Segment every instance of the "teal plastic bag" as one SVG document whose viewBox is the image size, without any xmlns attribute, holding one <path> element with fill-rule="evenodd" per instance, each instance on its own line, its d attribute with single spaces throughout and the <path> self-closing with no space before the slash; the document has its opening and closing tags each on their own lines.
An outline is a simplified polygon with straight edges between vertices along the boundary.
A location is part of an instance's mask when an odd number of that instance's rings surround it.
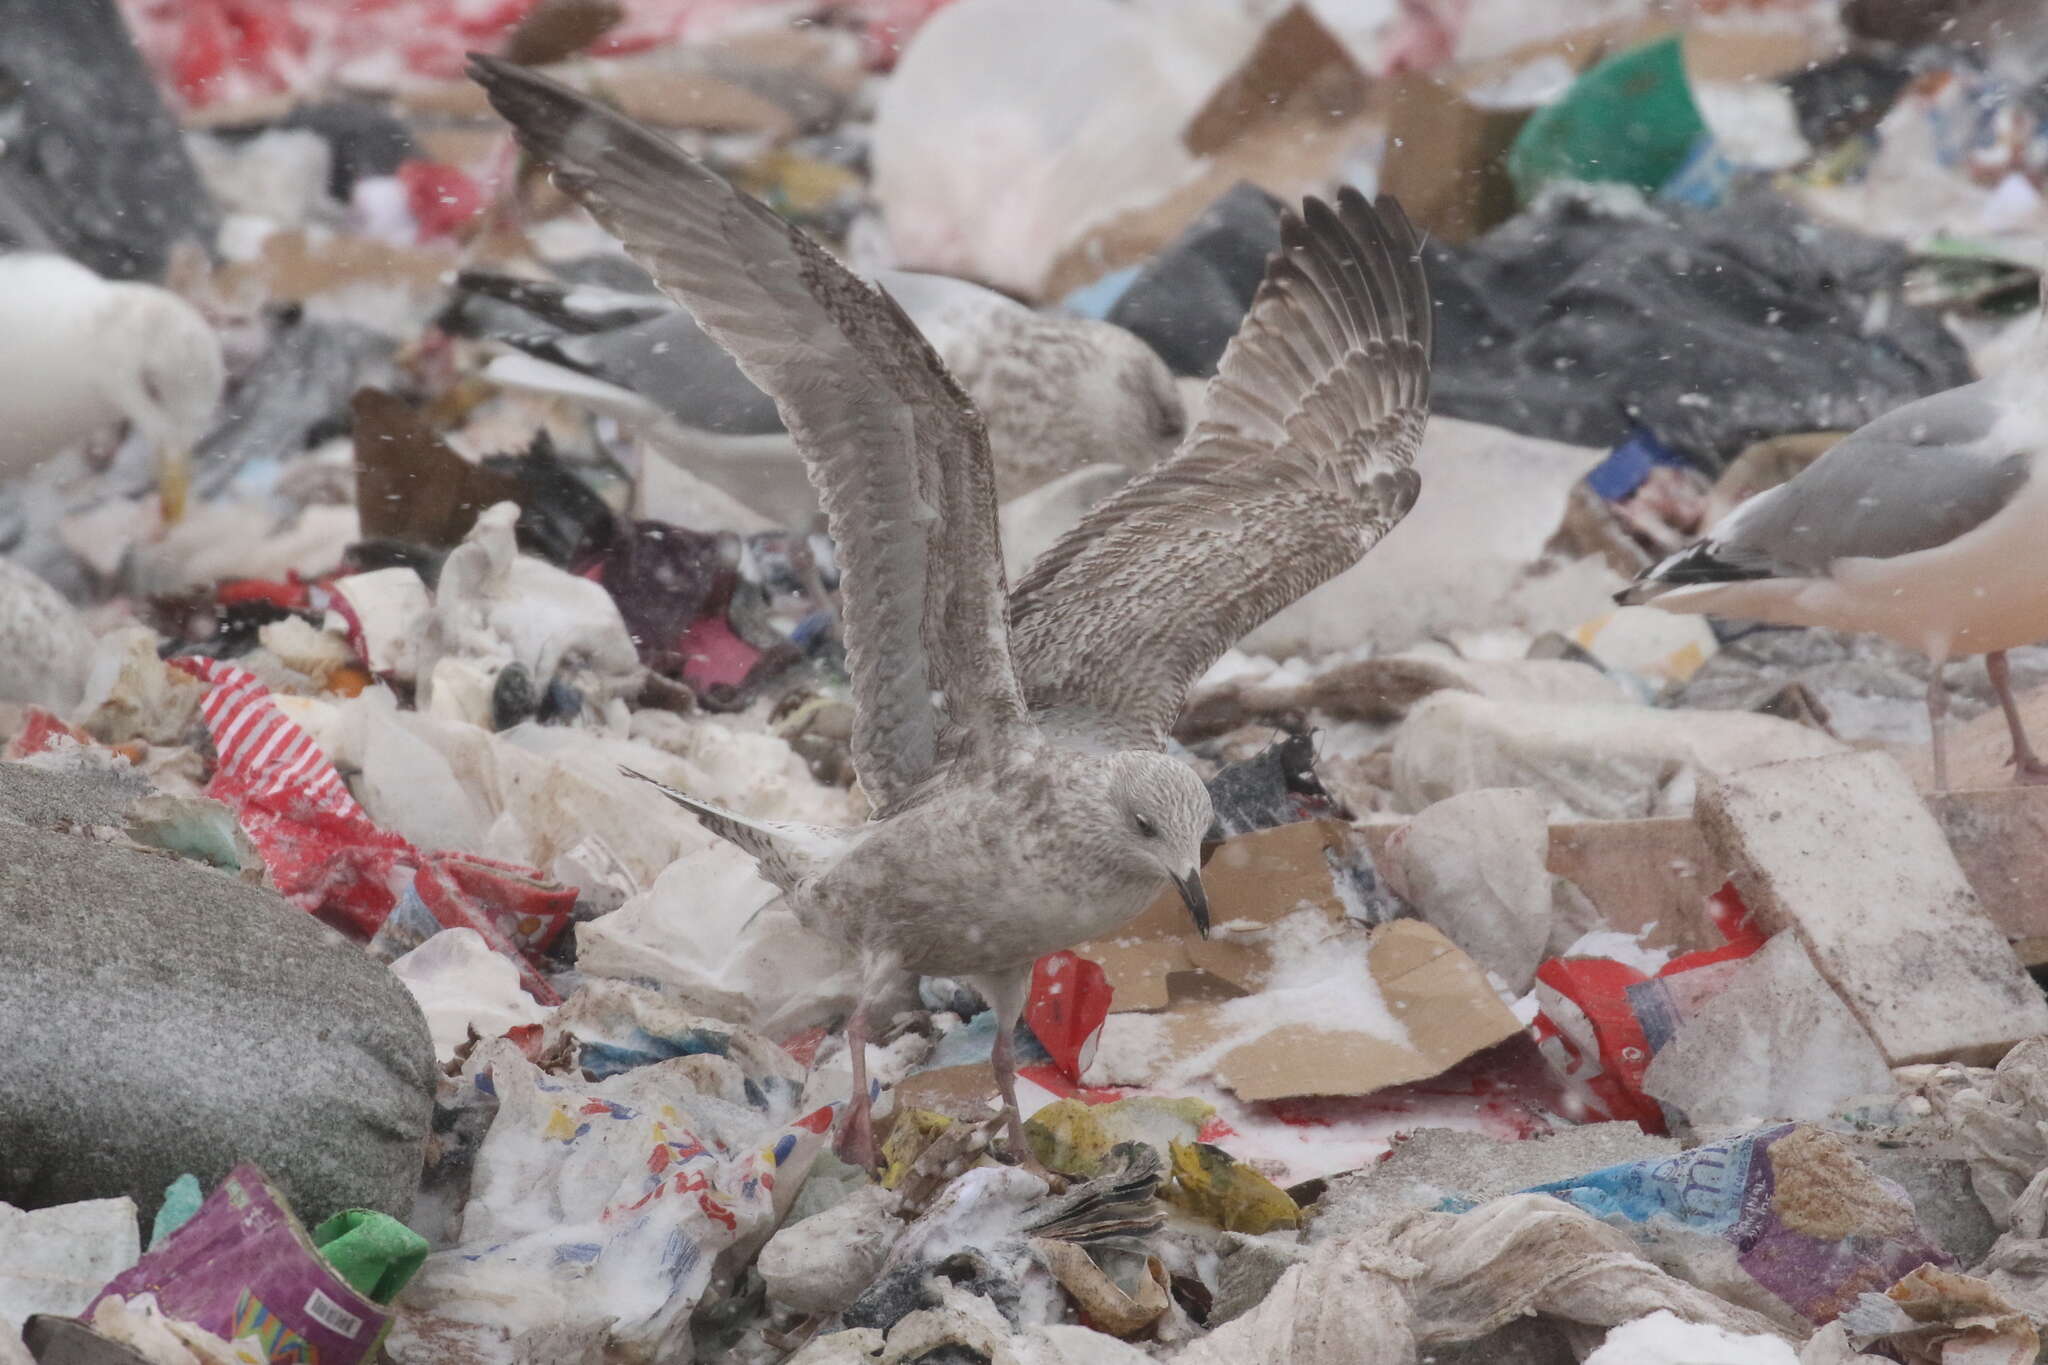
<svg viewBox="0 0 2048 1365">
<path fill-rule="evenodd" d="M 1579 77 L 1560 101 L 1537 111 L 1528 119 L 1510 147 L 1506 163 L 1519 203 L 1526 204 L 1547 184 L 1561 180 L 1629 183 L 1650 194 L 1658 191 L 1688 160 L 1709 133 L 1690 92 L 1677 35 L 1610 56 Z"/>
</svg>

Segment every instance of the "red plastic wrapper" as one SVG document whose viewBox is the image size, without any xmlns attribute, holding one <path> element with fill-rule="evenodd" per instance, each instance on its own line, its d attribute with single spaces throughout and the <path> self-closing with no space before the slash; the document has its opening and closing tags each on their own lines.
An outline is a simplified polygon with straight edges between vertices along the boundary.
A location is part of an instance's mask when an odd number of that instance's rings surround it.
<svg viewBox="0 0 2048 1365">
<path fill-rule="evenodd" d="M 398 952 L 443 928 L 471 927 L 520 968 L 522 983 L 542 1005 L 560 1000 L 540 975 L 534 959 L 556 941 L 569 921 L 577 895 L 534 869 L 455 852 L 426 852 L 375 823 L 356 801 L 313 738 L 275 706 L 268 690 L 254 675 L 225 661 L 180 657 L 170 662 L 211 685 L 200 709 L 216 749 L 216 767 L 205 792 L 230 807 L 263 856 L 274 886 L 291 902 L 361 940 L 383 940 Z M 393 912 L 403 904 L 409 912 L 394 925 Z"/>
<path fill-rule="evenodd" d="M 499 49 L 539 0 L 120 0 L 138 46 L 159 78 L 188 109 L 288 93 L 304 98 L 320 98 L 353 76 L 368 82 L 388 82 L 394 69 L 408 76 L 436 80 L 461 80 L 467 52 Z M 623 19 L 587 49 L 594 56 L 623 56 L 758 27 L 764 15 L 801 12 L 787 0 L 622 0 Z M 941 0 L 843 0 L 843 7 L 863 20 L 875 60 L 885 60 Z"/>
<path fill-rule="evenodd" d="M 68 724 L 55 714 L 37 706 L 30 706 L 26 708 L 22 726 L 8 743 L 3 756 L 5 760 L 13 761 L 43 753 L 57 746 L 59 740 L 68 739 L 88 746 L 95 742 L 88 734 Z"/>
<path fill-rule="evenodd" d="M 288 610 L 304 610 L 312 605 L 312 585 L 295 575 L 283 581 L 248 579 L 223 582 L 215 589 L 215 601 L 223 607 L 261 601 Z"/>
<path fill-rule="evenodd" d="M 1104 970 L 1098 963 L 1066 950 L 1040 959 L 1035 965 L 1023 1018 L 1052 1059 L 1055 1067 L 1069 1082 L 1077 1083 L 1096 1053 L 1113 994 Z"/>
<path fill-rule="evenodd" d="M 1725 886 L 1708 902 L 1717 927 L 1727 941 L 1722 946 L 1676 956 L 1652 977 L 1618 961 L 1598 958 L 1553 958 L 1538 967 L 1536 988 L 1542 1011 L 1533 1027 L 1539 1046 L 1590 1117 L 1634 1121 L 1650 1133 L 1663 1134 L 1668 1126 L 1660 1104 L 1642 1091 L 1643 1076 L 1652 1058 L 1699 1005 L 1723 988 L 1738 965 L 1766 942 L 1732 886 Z"/>
<path fill-rule="evenodd" d="M 762 656 L 762 651 L 738 636 L 722 614 L 700 616 L 689 626 L 677 648 L 683 659 L 683 681 L 700 691 L 719 685 L 737 688 L 743 683 Z"/>
<path fill-rule="evenodd" d="M 414 159 L 401 163 L 395 174 L 408 195 L 408 207 L 422 240 L 451 236 L 474 220 L 484 209 L 483 194 L 476 182 L 458 168 L 443 163 Z"/>
</svg>

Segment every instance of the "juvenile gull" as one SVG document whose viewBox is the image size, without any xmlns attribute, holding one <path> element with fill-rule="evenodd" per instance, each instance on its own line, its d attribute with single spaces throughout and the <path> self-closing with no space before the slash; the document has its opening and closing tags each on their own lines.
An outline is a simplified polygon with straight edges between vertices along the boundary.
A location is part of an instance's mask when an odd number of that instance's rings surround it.
<svg viewBox="0 0 2048 1365">
<path fill-rule="evenodd" d="M 0 255 L 0 481 L 20 477 L 44 459 L 126 421 L 154 445 L 160 463 L 163 504 L 167 518 L 179 515 L 187 485 L 189 453 L 217 408 L 226 382 L 221 345 L 211 326 L 197 310 L 169 290 L 143 283 L 108 281 L 64 256 L 26 252 Z"/>
<path fill-rule="evenodd" d="M 2037 326 L 2031 354 L 2004 374 L 1908 403 L 1852 433 L 1792 479 L 1745 502 L 1712 528 L 1705 539 L 1645 571 L 1617 600 L 1676 611 L 1877 634 L 1926 654 L 1934 666 L 1927 692 L 1936 785 L 1947 789 L 1942 667 L 1952 657 L 1982 653 L 2010 729 L 2019 782 L 2048 782 L 2048 768 L 2032 749 L 2011 690 L 2006 650 L 2048 638 L 2048 481 L 2036 477 L 2038 459 L 2048 447 L 2048 407 L 2039 390 L 2040 365 L 2048 362 L 2048 327 Z"/>
<path fill-rule="evenodd" d="M 1214 813 L 1200 778 L 1160 750 L 1189 685 L 1242 633 L 1357 560 L 1412 504 L 1419 484 L 1410 464 L 1427 416 L 1431 307 L 1413 232 L 1391 199 L 1374 208 L 1347 189 L 1335 209 L 1313 198 L 1284 224 L 1282 246 L 1208 393 L 1208 413 L 1175 459 L 1132 480 L 1040 558 L 1013 594 L 1005 594 L 987 434 L 973 406 L 892 298 L 857 279 L 808 239 L 654 133 L 532 72 L 478 57 L 470 69 L 526 146 L 776 402 L 816 478 L 843 566 L 845 635 L 856 713 L 852 755 L 873 811 L 869 824 L 844 830 L 749 820 L 670 791 L 714 831 L 751 853 L 805 926 L 854 950 L 866 980 L 846 1034 L 855 1083 L 840 1142 L 850 1159 L 873 1164 L 864 1002 L 897 972 L 966 977 L 990 1000 L 997 1026 L 993 1065 L 1014 1150 L 1026 1159 L 1010 1043 L 1036 959 L 1124 924 L 1171 881 L 1206 932 L 1199 853 Z"/>
<path fill-rule="evenodd" d="M 791 517 L 789 507 L 816 508 L 800 452 L 785 431 L 774 404 L 687 312 L 658 297 L 656 311 L 637 311 L 624 294 L 585 286 L 561 286 L 471 272 L 459 281 L 466 288 L 524 309 L 558 329 L 554 334 L 505 332 L 497 338 L 520 352 L 495 359 L 485 373 L 498 383 L 577 398 L 647 434 L 656 451 L 786 525 L 806 525 L 810 516 Z M 934 275 L 885 269 L 869 280 L 894 298 L 978 408 L 988 428 L 998 497 L 1005 501 L 1082 467 L 1110 461 L 1137 473 L 1172 455 L 1186 432 L 1186 412 L 1171 370 L 1146 343 L 1122 328 L 1093 319 L 1043 314 L 976 284 Z M 789 496 L 778 496 L 766 485 L 776 478 L 788 486 Z M 762 471 L 734 468 L 749 462 L 770 466 Z"/>
</svg>

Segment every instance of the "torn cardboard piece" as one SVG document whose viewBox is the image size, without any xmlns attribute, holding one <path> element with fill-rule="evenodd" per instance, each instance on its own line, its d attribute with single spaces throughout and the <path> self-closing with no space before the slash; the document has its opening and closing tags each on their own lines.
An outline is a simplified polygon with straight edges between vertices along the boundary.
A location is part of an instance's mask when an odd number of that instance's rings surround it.
<svg viewBox="0 0 2048 1365">
<path fill-rule="evenodd" d="M 429 424 L 406 401 L 377 388 L 362 388 L 352 399 L 357 505 L 365 538 L 388 538 L 435 548 L 449 548 L 461 543 L 482 511 L 500 502 L 519 501 L 523 490 L 516 480 L 466 460 L 437 435 Z"/>
<path fill-rule="evenodd" d="M 1556 822 L 1550 829 L 1547 870 L 1577 887 L 1600 913 L 1608 928 L 1640 936 L 1646 946 L 1688 951 L 1716 947 L 1723 941 L 1708 912 L 1707 899 L 1727 881 L 1728 864 L 1711 848 L 1692 817 Z M 1952 852 L 1987 913 L 2029 966 L 2048 964 L 2048 903 L 2037 892 L 2048 876 L 2048 787 L 2006 787 L 1924 794 L 1928 808 L 1942 827 Z M 1376 857 L 1401 823 L 1366 826 L 1363 833 Z M 1993 712 L 2003 737 L 2004 720 Z"/>
<path fill-rule="evenodd" d="M 1577 887 L 1599 912 L 1609 928 L 1639 936 L 1644 945 L 1686 951 L 1716 947 L 1724 940 L 1712 923 L 1706 902 L 1726 881 L 1725 866 L 1713 855 L 1692 818 L 1660 818 L 1639 820 L 1574 822 L 1551 825 L 1547 869 Z"/>
<path fill-rule="evenodd" d="M 1345 49 L 1304 4 L 1294 4 L 1271 22 L 1247 58 L 1222 82 L 1183 128 L 1182 144 L 1207 162 L 1201 173 L 1159 201 L 1118 215 L 1071 242 L 1054 260 L 1037 294 L 1055 300 L 1107 273 L 1146 260 L 1195 220 L 1207 207 L 1243 180 L 1287 200 L 1326 189 L 1351 151 L 1368 140 L 1372 84 Z"/>
<path fill-rule="evenodd" d="M 1986 910 L 2010 939 L 2022 941 L 2048 938 L 2048 900 L 2040 892 L 2048 880 L 2048 787 L 2005 787 L 1927 794 L 1927 803 Z"/>
<path fill-rule="evenodd" d="M 834 121 L 839 108 L 859 87 L 863 72 L 839 59 L 840 49 L 829 41 L 799 29 L 787 28 L 731 37 L 710 46 L 672 50 L 657 57 L 585 58 L 539 68 L 549 77 L 611 103 L 631 118 L 661 127 L 763 135 L 777 141 Z M 465 80 L 418 83 L 395 92 L 395 102 L 403 113 L 453 120 L 492 121 L 491 109 L 481 87 Z"/>
<path fill-rule="evenodd" d="M 334 289 L 357 285 L 403 289 L 416 296 L 436 292 L 459 263 L 456 249 L 448 242 L 411 248 L 362 237 L 289 230 L 270 234 L 256 260 L 227 265 L 218 274 L 224 288 L 232 289 L 253 283 L 269 300 L 302 303 Z"/>
<path fill-rule="evenodd" d="M 1202 873 L 1219 937 L 1207 942 L 1193 936 L 1177 898 L 1162 897 L 1115 937 L 1077 946 L 1074 951 L 1101 964 L 1113 988 L 1112 1013 L 1156 1012 L 1162 1015 L 1163 1072 L 1223 1048 L 1209 1068 L 1214 1078 L 1240 1098 L 1252 1102 L 1309 1096 L 1360 1095 L 1436 1076 L 1470 1055 L 1512 1036 L 1522 1028 L 1475 963 L 1437 930 L 1417 920 L 1398 920 L 1369 931 L 1347 917 L 1342 886 L 1348 867 L 1367 857 L 1364 835 L 1340 821 L 1308 821 L 1231 838 L 1212 851 Z M 1226 1001 L 1261 993 L 1276 965 L 1262 934 L 1303 910 L 1321 912 L 1335 936 L 1369 938 L 1367 966 L 1389 1014 L 1406 1029 L 1405 1043 L 1353 1028 L 1285 1021 L 1247 1037 L 1241 1019 L 1225 1019 Z"/>
</svg>

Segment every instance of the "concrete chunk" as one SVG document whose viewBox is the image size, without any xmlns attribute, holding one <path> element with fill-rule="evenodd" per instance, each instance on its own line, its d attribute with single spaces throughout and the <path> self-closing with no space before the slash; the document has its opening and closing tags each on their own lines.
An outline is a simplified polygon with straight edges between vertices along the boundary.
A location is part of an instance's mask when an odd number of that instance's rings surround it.
<svg viewBox="0 0 2048 1365">
<path fill-rule="evenodd" d="M 1766 764 L 1703 783 L 1695 814 L 1712 851 L 1726 864 L 1747 905 L 1771 931 L 1794 931 L 1824 978 L 1839 992 L 1893 1066 L 1936 1060 L 1993 1061 L 2021 1039 L 2048 1031 L 2048 1005 L 1974 892 L 1936 822 L 1897 763 L 1882 753 L 1859 753 Z"/>
</svg>

